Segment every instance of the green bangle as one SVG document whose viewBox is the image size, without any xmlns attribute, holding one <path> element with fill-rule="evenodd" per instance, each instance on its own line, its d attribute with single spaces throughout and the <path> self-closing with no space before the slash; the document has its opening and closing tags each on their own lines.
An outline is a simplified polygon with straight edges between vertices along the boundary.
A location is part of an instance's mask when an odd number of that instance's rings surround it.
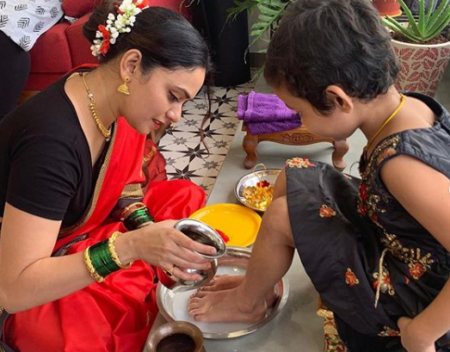
<svg viewBox="0 0 450 352">
<path fill-rule="evenodd" d="M 146 209 L 140 209 L 135 211 L 127 217 L 124 221 L 124 223 L 127 228 L 129 227 L 128 224 L 132 224 L 136 219 L 142 216 L 146 216 L 148 214 L 148 210 Z"/>
<path fill-rule="evenodd" d="M 143 216 L 139 218 L 132 222 L 127 222 L 126 224 L 127 228 L 131 230 L 136 229 L 141 227 L 145 224 L 154 223 L 153 219 L 151 217 L 147 216 Z"/>
<path fill-rule="evenodd" d="M 133 230 L 143 226 L 145 224 L 146 224 L 154 222 L 154 218 L 150 215 L 147 208 L 141 208 L 136 210 L 125 219 L 124 223 L 125 227 L 129 230 Z"/>
<path fill-rule="evenodd" d="M 114 261 L 109 250 L 108 245 L 108 240 L 104 240 L 92 246 L 89 251 L 91 261 L 94 268 L 100 276 L 105 277 L 116 271 L 120 269 L 120 268 Z"/>
<path fill-rule="evenodd" d="M 141 208 L 136 210 L 127 217 L 126 220 L 133 221 L 133 219 L 138 218 L 136 217 L 147 215 L 148 213 L 148 209 L 146 208 Z"/>
<path fill-rule="evenodd" d="M 93 266 L 90 256 L 90 248 L 92 247 L 87 247 L 84 252 L 84 261 L 87 268 L 91 276 L 96 282 L 101 283 L 104 281 L 104 277 L 99 274 Z"/>
</svg>

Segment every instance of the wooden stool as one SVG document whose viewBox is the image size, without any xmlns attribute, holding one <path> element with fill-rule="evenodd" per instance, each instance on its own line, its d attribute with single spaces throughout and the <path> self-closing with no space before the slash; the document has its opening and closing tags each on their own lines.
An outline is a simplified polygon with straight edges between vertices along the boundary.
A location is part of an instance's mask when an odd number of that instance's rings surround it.
<svg viewBox="0 0 450 352">
<path fill-rule="evenodd" d="M 256 135 L 251 135 L 244 123 L 242 126 L 242 130 L 247 132 L 243 142 L 243 147 L 247 155 L 243 164 L 246 169 L 251 169 L 256 165 L 258 156 L 256 151 L 259 143 L 263 141 L 269 141 L 287 145 L 307 145 L 320 142 L 328 142 L 334 145 L 334 149 L 332 156 L 332 162 L 335 168 L 341 171 L 345 170 L 346 164 L 342 157 L 347 153 L 349 146 L 347 140 L 335 141 L 328 138 L 324 138 L 310 133 L 306 127 L 299 127 L 295 129 L 286 131 Z"/>
</svg>

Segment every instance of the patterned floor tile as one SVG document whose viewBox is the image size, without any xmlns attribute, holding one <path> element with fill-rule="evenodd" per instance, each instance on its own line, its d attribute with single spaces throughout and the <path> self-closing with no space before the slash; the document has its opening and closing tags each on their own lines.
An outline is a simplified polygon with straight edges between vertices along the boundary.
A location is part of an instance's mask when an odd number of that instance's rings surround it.
<svg viewBox="0 0 450 352">
<path fill-rule="evenodd" d="M 254 88 L 254 84 L 250 82 L 236 87 L 216 87 L 211 97 L 211 117 L 203 127 L 205 141 L 208 145 L 209 153 L 201 142 L 199 129 L 208 107 L 208 102 L 202 91 L 193 101 L 187 102 L 183 108 L 183 117 L 180 122 L 175 125 L 173 129 L 169 129 L 159 143 L 159 149 L 167 161 L 166 170 L 169 179 L 187 179 L 197 184 L 204 189 L 208 196 L 213 187 L 234 137 L 236 130 L 240 126 L 240 122 L 237 118 L 237 95 L 247 93 Z"/>
</svg>

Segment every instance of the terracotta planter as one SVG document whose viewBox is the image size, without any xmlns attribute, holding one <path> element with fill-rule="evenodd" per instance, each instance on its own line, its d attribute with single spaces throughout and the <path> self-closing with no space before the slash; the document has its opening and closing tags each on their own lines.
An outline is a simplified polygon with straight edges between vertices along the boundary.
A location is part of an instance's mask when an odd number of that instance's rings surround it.
<svg viewBox="0 0 450 352">
<path fill-rule="evenodd" d="M 433 45 L 423 45 L 406 43 L 395 40 L 391 40 L 396 54 L 400 61 L 401 69 L 396 85 L 398 89 L 405 91 L 419 92 L 433 97 L 435 95 L 450 58 L 450 42 Z"/>
<path fill-rule="evenodd" d="M 401 10 L 400 4 L 398 1 L 394 0 L 372 0 L 372 3 L 374 7 L 378 10 L 381 16 L 389 16 L 393 17 L 401 15 L 402 11 Z"/>
</svg>

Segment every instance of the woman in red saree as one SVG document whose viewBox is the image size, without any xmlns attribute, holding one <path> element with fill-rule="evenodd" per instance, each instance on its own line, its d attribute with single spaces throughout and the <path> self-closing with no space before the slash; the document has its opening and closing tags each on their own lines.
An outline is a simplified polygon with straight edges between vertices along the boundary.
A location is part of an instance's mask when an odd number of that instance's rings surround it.
<svg viewBox="0 0 450 352">
<path fill-rule="evenodd" d="M 155 290 L 158 280 L 168 280 L 166 273 L 188 280 L 196 280 L 197 276 L 183 272 L 182 267 L 209 268 L 210 262 L 193 252 L 214 253 L 215 249 L 194 242 L 173 228 L 176 219 L 186 217 L 205 204 L 205 194 L 199 187 L 187 181 L 155 181 L 146 186 L 144 150 L 147 136 L 165 124 L 180 120 L 182 104 L 196 95 L 203 83 L 210 66 L 207 47 L 201 37 L 182 16 L 165 8 L 147 8 L 142 1 L 125 0 L 121 2 L 105 2 L 95 11 L 85 27 L 85 35 L 94 43 L 92 52 L 100 58 L 100 67 L 91 71 L 81 71 L 65 77 L 17 109 L 0 123 L 0 199 L 1 241 L 0 252 L 0 295 L 2 318 L 13 312 L 3 323 L 2 347 L 8 351 L 141 351 L 157 313 Z"/>
</svg>

